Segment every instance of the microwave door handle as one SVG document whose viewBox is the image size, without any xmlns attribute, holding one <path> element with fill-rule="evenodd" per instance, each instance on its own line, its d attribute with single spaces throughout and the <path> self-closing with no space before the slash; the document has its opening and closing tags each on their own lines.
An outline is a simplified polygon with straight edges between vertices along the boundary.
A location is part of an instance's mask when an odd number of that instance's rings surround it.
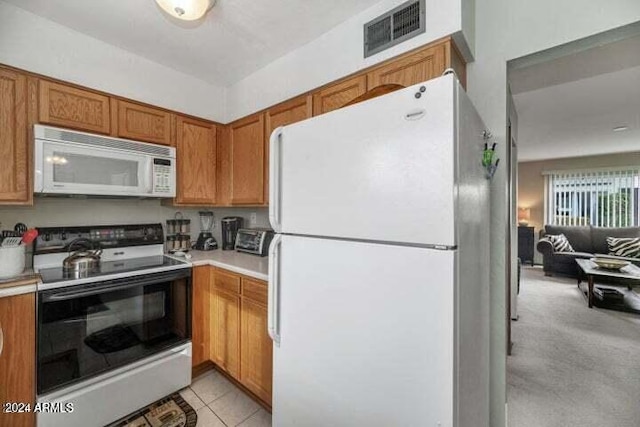
<svg viewBox="0 0 640 427">
<path fill-rule="evenodd" d="M 154 193 L 153 192 L 154 177 L 153 170 L 153 159 L 149 158 L 147 158 L 145 164 L 146 162 L 146 170 L 144 174 L 145 178 L 146 177 L 144 181 L 145 185 L 144 192 L 150 194 Z"/>
</svg>

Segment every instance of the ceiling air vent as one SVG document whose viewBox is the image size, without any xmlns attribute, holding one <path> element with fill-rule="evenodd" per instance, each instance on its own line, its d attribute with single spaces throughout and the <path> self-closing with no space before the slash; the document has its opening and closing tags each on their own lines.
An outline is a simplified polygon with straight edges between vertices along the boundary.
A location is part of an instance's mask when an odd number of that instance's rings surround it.
<svg viewBox="0 0 640 427">
<path fill-rule="evenodd" d="M 411 0 L 376 18 L 364 25 L 364 56 L 367 57 L 373 55 L 424 32 L 425 30 L 425 0 Z"/>
</svg>

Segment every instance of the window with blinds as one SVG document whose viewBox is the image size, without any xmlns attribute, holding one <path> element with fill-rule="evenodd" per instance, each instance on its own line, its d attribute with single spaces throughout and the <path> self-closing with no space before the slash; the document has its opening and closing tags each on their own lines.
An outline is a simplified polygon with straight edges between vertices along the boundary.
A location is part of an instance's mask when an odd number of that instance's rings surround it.
<svg viewBox="0 0 640 427">
<path fill-rule="evenodd" d="M 583 171 L 562 171 L 544 172 L 545 178 L 545 223 L 557 225 L 589 225 L 605 227 L 621 227 L 638 226 L 640 222 L 640 209 L 638 205 L 640 180 L 640 167 L 636 168 L 612 169 L 598 169 Z"/>
</svg>

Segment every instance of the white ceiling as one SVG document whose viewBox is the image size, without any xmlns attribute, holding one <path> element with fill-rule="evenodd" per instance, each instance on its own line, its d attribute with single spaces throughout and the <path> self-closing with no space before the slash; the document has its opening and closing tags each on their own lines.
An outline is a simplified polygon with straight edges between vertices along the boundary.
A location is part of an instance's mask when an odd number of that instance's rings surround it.
<svg viewBox="0 0 640 427">
<path fill-rule="evenodd" d="M 368 8 L 380 0 L 219 0 L 204 21 L 195 24 L 179 23 L 164 14 L 153 0 L 126 0 L 108 1 L 86 0 L 4 0 L 9 3 L 68 27 L 156 62 L 201 79 L 216 85 L 227 86 L 236 82 L 281 56 L 314 39 L 354 15 Z"/>
<path fill-rule="evenodd" d="M 518 117 L 518 157 L 520 161 L 539 160 L 636 151 L 640 151 L 640 38 L 635 38 L 596 48 L 577 54 L 510 72 L 510 84 Z M 622 132 L 613 132 L 613 127 L 628 126 L 629 130 Z"/>
</svg>

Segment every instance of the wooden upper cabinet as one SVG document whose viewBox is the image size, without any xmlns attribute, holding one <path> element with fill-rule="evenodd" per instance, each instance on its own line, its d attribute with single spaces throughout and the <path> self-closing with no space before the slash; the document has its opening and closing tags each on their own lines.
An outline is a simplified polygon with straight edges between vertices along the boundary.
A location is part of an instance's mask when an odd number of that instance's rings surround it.
<svg viewBox="0 0 640 427">
<path fill-rule="evenodd" d="M 312 117 L 312 97 L 309 95 L 305 95 L 285 102 L 269 109 L 265 114 L 266 132 L 266 140 L 268 141 L 273 131 L 278 127 L 287 125 L 304 120 L 308 118 Z"/>
<path fill-rule="evenodd" d="M 118 116 L 117 125 L 117 136 L 125 138 L 166 145 L 173 145 L 172 128 L 172 121 L 173 115 L 169 112 L 121 100 L 117 100 L 117 107 Z"/>
<path fill-rule="evenodd" d="M 216 191 L 217 137 L 216 126 L 211 123 L 179 116 L 176 121 L 177 192 L 175 203 L 180 204 L 196 204 L 211 205 L 216 202 Z"/>
<path fill-rule="evenodd" d="M 342 107 L 349 102 L 365 93 L 367 89 L 367 75 L 359 75 L 330 86 L 321 89 L 313 94 L 313 115 L 315 116 L 329 112 Z"/>
<path fill-rule="evenodd" d="M 269 199 L 268 181 L 269 177 L 269 152 L 270 138 L 272 133 L 276 128 L 298 122 L 306 119 L 312 117 L 313 104 L 311 95 L 305 95 L 293 99 L 269 109 L 265 114 L 265 158 L 264 162 L 265 166 L 264 192 L 265 205 Z"/>
<path fill-rule="evenodd" d="M 31 191 L 29 187 L 29 144 L 27 136 L 27 79 L 25 75 L 10 70 L 0 69 L 0 156 L 2 163 L 0 170 L 0 202 L 21 203 L 29 202 Z"/>
<path fill-rule="evenodd" d="M 386 84 L 397 84 L 407 87 L 440 76 L 446 68 L 445 60 L 446 58 L 444 45 L 439 45 L 422 50 L 414 54 L 395 60 L 368 73 L 368 89 L 370 90 L 378 86 Z"/>
<path fill-rule="evenodd" d="M 260 113 L 243 119 L 230 125 L 230 137 L 231 204 L 237 205 L 246 204 L 252 205 L 265 203 L 264 190 L 265 133 L 264 124 L 264 114 Z"/>
<path fill-rule="evenodd" d="M 35 334 L 36 329 L 35 318 L 35 293 L 0 298 L 0 330 L 3 344 L 0 353 L 0 403 L 13 402 L 31 403 L 32 407 L 36 396 L 35 381 L 35 359 L 36 355 Z M 17 414 L 11 414 L 0 410 L 0 426 L 23 427 L 32 427 L 36 424 L 34 412 Z"/>
<path fill-rule="evenodd" d="M 367 76 L 367 89 L 371 90 L 382 85 L 396 84 L 406 87 L 441 76 L 447 68 L 453 68 L 463 86 L 466 86 L 466 80 L 465 63 L 451 39 L 447 38 L 445 40 L 413 52 L 401 56 L 371 70 Z"/>
<path fill-rule="evenodd" d="M 41 123 L 99 133 L 109 134 L 111 130 L 110 117 L 110 97 L 101 94 L 40 79 L 39 88 L 39 119 Z"/>
</svg>

